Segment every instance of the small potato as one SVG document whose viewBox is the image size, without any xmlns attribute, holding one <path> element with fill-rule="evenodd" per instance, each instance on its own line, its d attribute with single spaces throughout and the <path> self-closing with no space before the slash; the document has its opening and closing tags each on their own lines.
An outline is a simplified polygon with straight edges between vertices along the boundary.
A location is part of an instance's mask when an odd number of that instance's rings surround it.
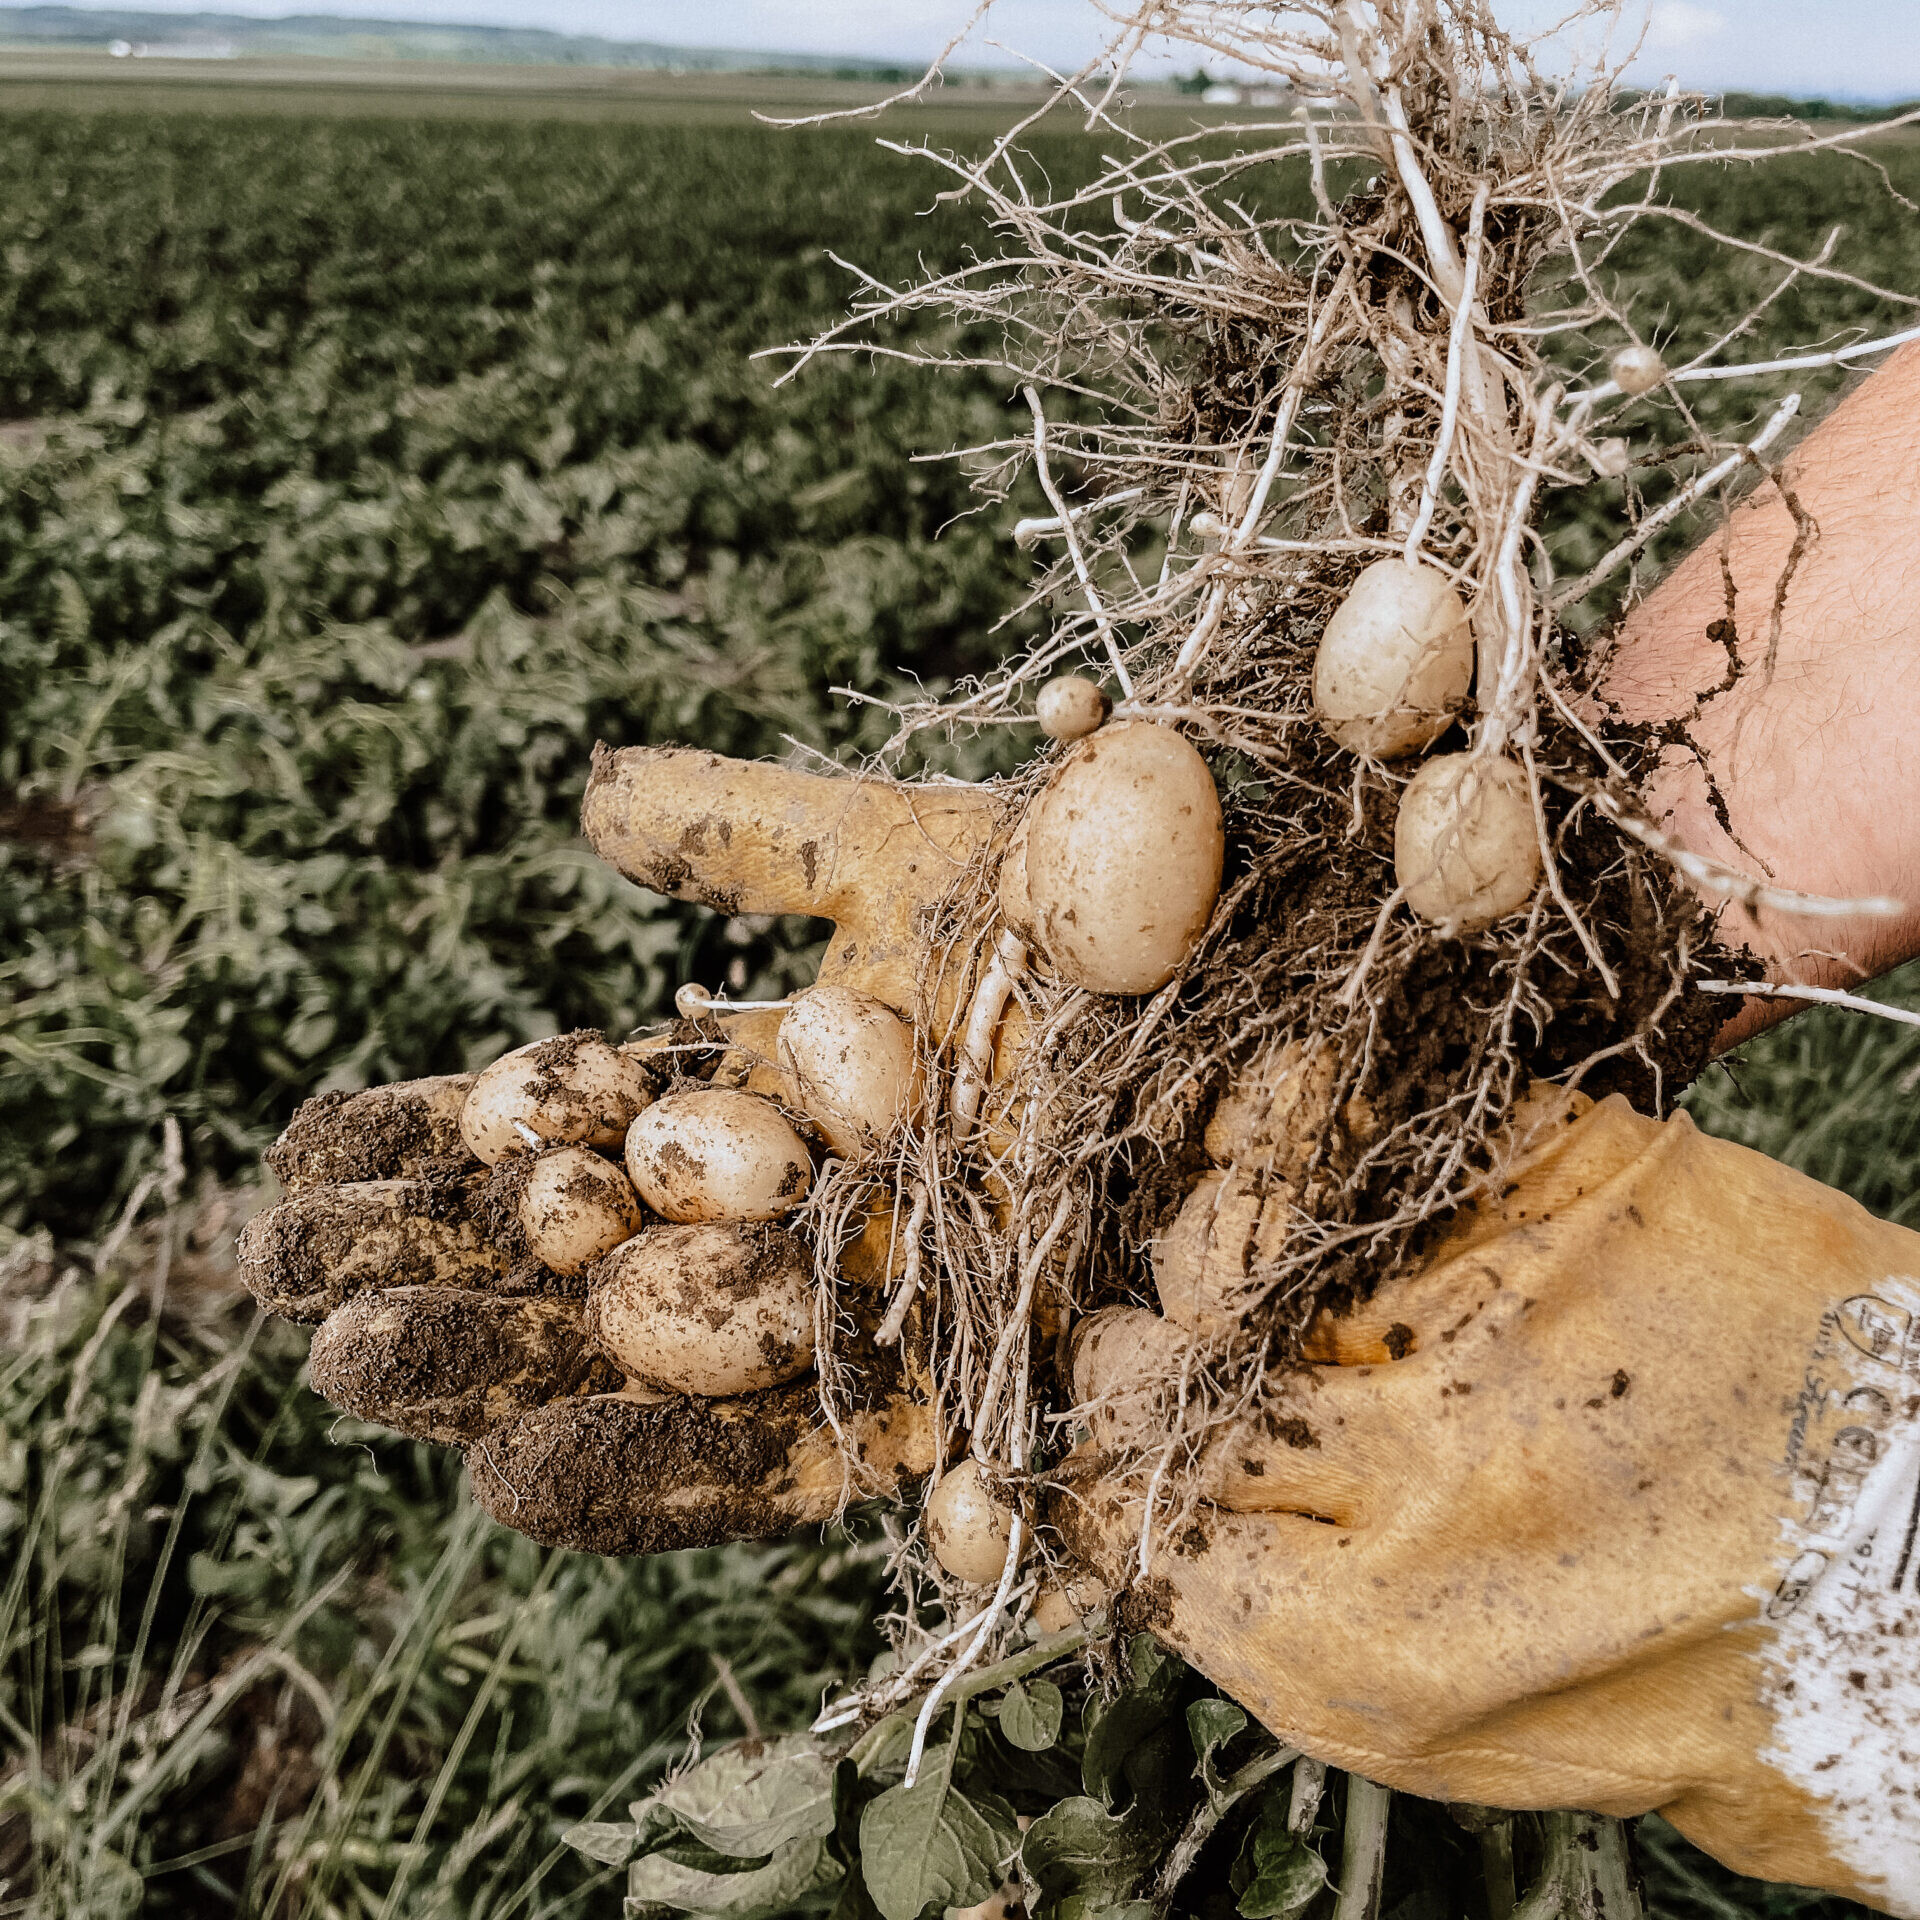
<svg viewBox="0 0 1920 1920">
<path fill-rule="evenodd" d="M 1621 348 L 1612 358 L 1609 365 L 1610 377 L 1623 393 L 1636 396 L 1645 394 L 1661 384 L 1667 378 L 1667 369 L 1661 355 L 1651 346 L 1636 344 Z"/>
<path fill-rule="evenodd" d="M 1623 477 L 1633 464 L 1630 443 L 1623 437 L 1607 437 L 1595 442 L 1586 450 L 1589 461 L 1596 473 L 1602 478 L 1615 479 Z"/>
<path fill-rule="evenodd" d="M 1052 1634 L 1080 1627 L 1088 1616 L 1104 1611 L 1111 1604 L 1111 1593 L 1101 1582 L 1086 1576 L 1069 1576 L 1046 1581 L 1037 1592 L 1029 1618 L 1032 1625 L 1042 1633 Z"/>
<path fill-rule="evenodd" d="M 600 1257 L 640 1230 L 645 1218 L 637 1196 L 620 1169 L 587 1148 L 567 1145 L 537 1156 L 516 1201 L 516 1214 L 534 1257 L 553 1272 L 571 1276 L 582 1272 Z"/>
<path fill-rule="evenodd" d="M 1224 858 L 1223 816 L 1212 776 L 1199 752 L 1172 728 L 1135 720 L 1106 726 L 1074 747 L 1031 810 L 1025 866 L 1034 930 L 1049 960 L 1070 983 L 1104 995 L 1154 992 L 1174 977 L 1204 931 L 1218 897 Z"/>
<path fill-rule="evenodd" d="M 1218 1171 L 1202 1175 L 1166 1230 L 1149 1248 L 1156 1293 L 1166 1319 L 1194 1334 L 1211 1336 L 1231 1331 L 1258 1300 L 1265 1288 L 1256 1275 L 1284 1252 L 1290 1215 L 1289 1195 L 1278 1181 L 1265 1191 L 1249 1179 Z"/>
<path fill-rule="evenodd" d="M 618 1148 L 633 1120 L 653 1097 L 653 1080 L 642 1063 L 589 1030 L 537 1041 L 500 1057 L 478 1075 L 461 1111 L 460 1130 L 468 1149 L 489 1166 L 508 1155 L 566 1144 Z M 523 1136 L 520 1125 L 537 1135 L 538 1145 Z"/>
<path fill-rule="evenodd" d="M 662 1096 L 635 1119 L 626 1136 L 625 1160 L 628 1173 L 645 1204 L 671 1222 L 768 1220 L 791 1211 L 805 1199 L 812 1181 L 811 1163 L 804 1144 L 775 1105 L 761 1096 L 728 1089 L 703 1087 Z"/>
<path fill-rule="evenodd" d="M 1430 760 L 1403 791 L 1395 827 L 1394 850 L 1396 876 L 1415 914 L 1458 933 L 1480 928 L 1527 904 L 1540 876 L 1540 857 L 1534 818 L 1524 772 L 1510 760 L 1476 760 L 1466 753 Z"/>
<path fill-rule="evenodd" d="M 924 1520 L 928 1539 L 938 1563 L 955 1578 L 979 1586 L 999 1581 L 1005 1567 L 1010 1538 L 1011 1511 L 991 1496 L 979 1463 L 969 1457 L 950 1469 L 933 1488 L 925 1501 Z"/>
<path fill-rule="evenodd" d="M 876 1151 L 890 1137 L 912 1106 L 916 1061 L 913 1031 L 893 1010 L 874 997 L 842 986 L 816 986 L 796 996 L 781 1022 L 775 1050 L 791 1084 L 795 1103 L 819 1128 L 836 1152 L 850 1160 Z"/>
<path fill-rule="evenodd" d="M 1112 700 L 1095 682 L 1080 676 L 1062 676 L 1048 682 L 1041 690 L 1036 702 L 1036 716 L 1043 731 L 1056 740 L 1071 742 L 1092 733 L 1105 723 L 1112 710 Z"/>
<path fill-rule="evenodd" d="M 1436 569 L 1394 558 L 1370 564 L 1360 575 L 1322 633 L 1315 659 L 1312 689 L 1316 711 L 1331 738 L 1350 751 L 1389 761 L 1423 749 L 1445 732 L 1470 689 L 1474 670 L 1474 642 L 1465 605 Z"/>
<path fill-rule="evenodd" d="M 788 1382 L 806 1371 L 813 1361 L 813 1289 L 810 1257 L 799 1241 L 778 1226 L 712 1223 L 654 1226 L 619 1246 L 594 1268 L 589 1279 L 587 1330 L 591 1342 L 642 1387 L 712 1397 L 759 1392 Z"/>
<path fill-rule="evenodd" d="M 1168 1420 L 1157 1389 L 1167 1381 L 1177 1379 L 1188 1334 L 1176 1324 L 1144 1308 L 1114 1307 L 1100 1310 L 1078 1323 L 1072 1335 L 1071 1364 L 1075 1399 L 1083 1408 L 1094 1443 L 1105 1449 L 1145 1448 L 1165 1441 Z"/>
</svg>

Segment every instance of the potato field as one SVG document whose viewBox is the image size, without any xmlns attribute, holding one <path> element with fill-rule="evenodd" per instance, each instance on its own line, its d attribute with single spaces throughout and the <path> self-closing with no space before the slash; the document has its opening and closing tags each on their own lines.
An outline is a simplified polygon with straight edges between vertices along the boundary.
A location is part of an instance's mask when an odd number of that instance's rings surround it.
<svg viewBox="0 0 1920 1920">
<path fill-rule="evenodd" d="M 871 1515 L 833 1537 L 624 1563 L 540 1550 L 465 1504 L 452 1457 L 331 1414 L 303 1385 L 304 1335 L 257 1319 L 232 1277 L 232 1239 L 259 1197 L 259 1152 L 310 1093 L 480 1066 L 511 1045 L 575 1027 L 621 1035 L 666 1013 L 682 980 L 766 995 L 811 975 L 814 923 L 714 916 L 639 892 L 593 859 L 576 828 L 592 745 L 681 742 L 746 756 L 859 755 L 889 724 L 831 692 L 948 686 L 1004 649 L 1030 562 L 1009 537 L 1022 503 L 983 513 L 946 448 L 989 440 L 1021 404 L 985 373 L 833 358 L 780 389 L 759 350 L 802 339 L 841 313 L 853 282 L 828 250 L 893 279 L 982 243 L 974 218 L 864 131 L 626 121 L 252 115 L 241 98 L 222 112 L 0 110 L 0 1915 L 617 1915 L 624 1876 L 560 1840 L 644 1794 L 692 1744 L 803 1727 L 833 1677 L 869 1662 L 886 1536 Z M 1819 1011 L 1750 1046 L 1691 1096 L 1701 1124 L 1779 1155 L 1909 1224 L 1920 1223 L 1920 1033 Z M 1890 284 L 1920 287 L 1895 209 L 1871 170 L 1836 159 L 1694 180 L 1722 224 L 1807 249 L 1840 224 L 1846 262 Z M 1438 1808 L 1400 1801 L 1386 1920 L 1478 1919 L 1477 1839 Z M 1736 1882 L 1654 1821 L 1640 1833 L 1650 1911 L 1683 1920 L 1864 1911 Z M 1652 314 L 1685 346 L 1713 339 L 1763 283 L 1702 278 L 1681 227 L 1637 261 Z M 1084 1791 L 1078 1729 L 1038 1744 L 995 1735 L 979 1777 L 1027 1815 Z M 732 1912 L 871 1914 L 857 1875 L 740 1900 Z M 1771 305 L 1751 353 L 1846 323 L 1844 298 Z M 1278 1914 L 1251 1853 L 1209 1896 L 1208 1920 Z M 1005 731 L 951 749 L 953 772 L 1010 767 L 1032 743 Z M 1087 1881 L 1051 1902 L 1061 1920 L 1147 1915 Z M 1190 1676 L 1160 1686 L 1181 1744 L 1210 1722 Z M 1712 392 L 1719 419 L 1770 406 L 1783 384 Z M 1087 163 L 1072 135 L 1030 141 L 1056 177 Z M 1878 157 L 1920 198 L 1920 146 L 1886 143 Z M 1604 536 L 1575 522 L 1552 533 L 1577 558 Z"/>
</svg>

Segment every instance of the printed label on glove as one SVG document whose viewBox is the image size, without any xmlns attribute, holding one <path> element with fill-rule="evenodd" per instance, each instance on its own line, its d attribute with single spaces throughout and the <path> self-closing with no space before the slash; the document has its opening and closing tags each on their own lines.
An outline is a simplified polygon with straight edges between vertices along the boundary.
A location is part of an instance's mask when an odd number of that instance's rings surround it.
<svg viewBox="0 0 1920 1920">
<path fill-rule="evenodd" d="M 1812 1355 L 1790 1434 L 1786 1465 L 1796 1489 L 1800 1516 L 1784 1528 L 1791 1559 L 1777 1587 L 1763 1599 L 1763 1616 L 1770 1626 L 1763 1697 L 1774 1718 L 1774 1742 L 1762 1757 L 1818 1805 L 1832 1852 L 1895 1914 L 1920 1918 L 1920 1568 L 1920 1282 L 1892 1276 L 1870 1295 L 1855 1296 L 1827 1315 Z"/>
</svg>

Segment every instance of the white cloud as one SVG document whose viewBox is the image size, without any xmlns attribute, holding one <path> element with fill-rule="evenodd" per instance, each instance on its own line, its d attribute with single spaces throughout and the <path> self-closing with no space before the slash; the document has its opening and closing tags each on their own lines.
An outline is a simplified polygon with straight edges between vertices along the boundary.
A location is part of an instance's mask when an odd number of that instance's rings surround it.
<svg viewBox="0 0 1920 1920">
<path fill-rule="evenodd" d="M 1723 32 L 1727 24 L 1725 17 L 1711 8 L 1697 4 L 1692 0 L 1656 0 L 1651 9 L 1645 45 L 1649 51 L 1670 52 L 1690 50 L 1716 38 Z"/>
</svg>

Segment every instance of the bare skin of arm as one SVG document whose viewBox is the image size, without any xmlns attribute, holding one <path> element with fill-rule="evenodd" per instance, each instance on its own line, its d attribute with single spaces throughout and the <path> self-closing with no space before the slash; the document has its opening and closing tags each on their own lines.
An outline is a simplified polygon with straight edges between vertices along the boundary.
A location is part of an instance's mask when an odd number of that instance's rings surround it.
<svg viewBox="0 0 1920 1920">
<path fill-rule="evenodd" d="M 1783 481 L 1817 529 L 1803 551 L 1782 605 L 1773 671 L 1765 672 L 1778 588 L 1800 529 L 1779 485 L 1766 482 L 1736 509 L 1723 537 L 1708 537 L 1628 618 L 1604 690 L 1630 720 L 1682 718 L 1726 674 L 1727 651 L 1708 629 L 1732 616 L 1744 671 L 1734 686 L 1707 704 L 1691 727 L 1719 786 L 1737 843 L 1716 817 L 1699 764 L 1676 750 L 1664 766 L 1652 797 L 1666 827 L 1691 849 L 1790 890 L 1846 898 L 1889 894 L 1916 904 L 1904 916 L 1833 919 L 1768 914 L 1757 922 L 1735 906 L 1721 920 L 1722 937 L 1751 947 L 1774 980 L 1847 989 L 1920 953 L 1920 343 L 1903 348 L 1843 401 L 1783 464 Z M 1719 1036 L 1730 1047 L 1795 1010 L 1792 1001 L 1749 998 Z"/>
</svg>

